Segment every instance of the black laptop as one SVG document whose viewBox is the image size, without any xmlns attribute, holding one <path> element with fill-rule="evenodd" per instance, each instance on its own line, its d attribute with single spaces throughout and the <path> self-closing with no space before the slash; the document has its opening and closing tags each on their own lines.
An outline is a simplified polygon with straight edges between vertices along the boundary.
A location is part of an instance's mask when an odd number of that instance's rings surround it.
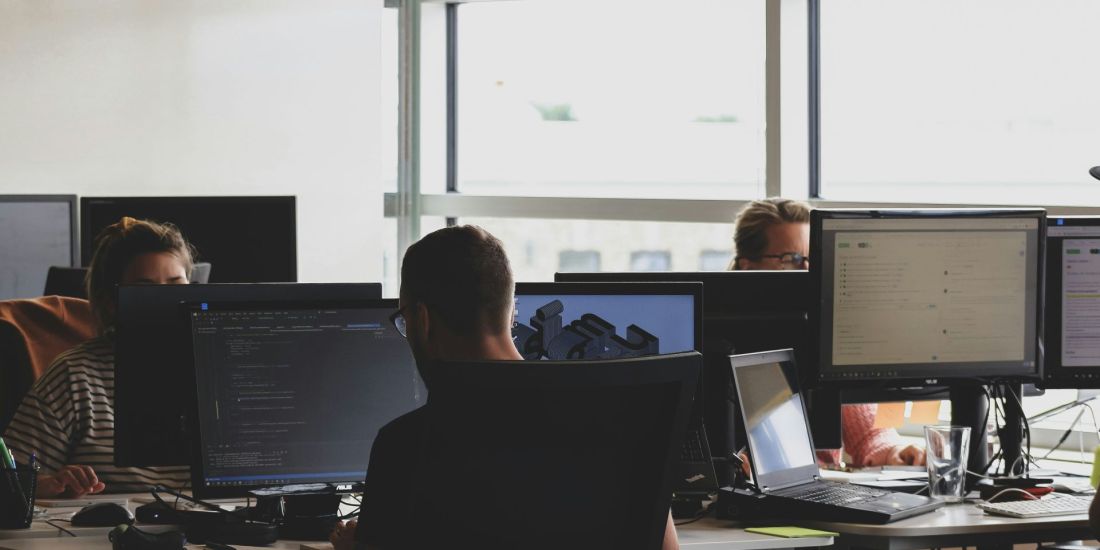
<svg viewBox="0 0 1100 550">
<path fill-rule="evenodd" d="M 746 429 L 753 477 L 759 496 L 758 505 L 786 518 L 841 521 L 865 523 L 885 523 L 931 511 L 943 506 L 944 502 L 927 497 L 821 480 L 802 398 L 799 391 L 793 349 L 729 356 Z"/>
</svg>

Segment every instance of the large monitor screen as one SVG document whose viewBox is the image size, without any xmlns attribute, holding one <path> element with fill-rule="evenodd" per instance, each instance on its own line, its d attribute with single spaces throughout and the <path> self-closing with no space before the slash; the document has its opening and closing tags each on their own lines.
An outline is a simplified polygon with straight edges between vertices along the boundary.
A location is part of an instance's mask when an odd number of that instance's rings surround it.
<svg viewBox="0 0 1100 550">
<path fill-rule="evenodd" d="M 107 226 L 125 216 L 175 224 L 198 252 L 197 260 L 212 263 L 210 283 L 297 282 L 296 224 L 295 197 L 257 197 L 81 197 L 81 258 L 84 266 L 89 265 L 94 251 L 94 238 Z"/>
<path fill-rule="evenodd" d="M 610 359 L 701 350 L 701 283 L 517 283 L 515 317 L 512 333 L 517 348 L 526 359 L 570 360 L 575 359 Z"/>
<path fill-rule="evenodd" d="M 194 351 L 198 412 L 197 463 L 191 469 L 196 496 L 241 496 L 250 489 L 309 484 L 352 484 L 364 480 L 374 438 L 384 425 L 424 404 L 427 397 L 408 344 L 388 320 L 396 305 L 391 301 L 332 304 L 233 305 L 201 304 L 190 313 Z"/>
<path fill-rule="evenodd" d="M 380 283 L 259 283 L 254 284 L 121 285 L 118 290 L 115 339 L 115 415 L 114 436 L 116 465 L 140 467 L 189 465 L 191 448 L 186 428 L 194 406 L 194 378 L 189 320 L 182 310 L 182 304 L 205 301 L 214 302 L 336 301 L 381 299 Z M 163 388 L 174 389 L 167 393 Z"/>
<path fill-rule="evenodd" d="M 1044 387 L 1093 388 L 1100 387 L 1100 217 L 1051 217 L 1048 222 L 1047 256 L 1046 347 L 1044 362 Z"/>
<path fill-rule="evenodd" d="M 1007 376 L 1033 378 L 1040 374 L 1040 332 L 1043 294 L 1040 260 L 1044 249 L 1045 221 L 1042 211 L 815 211 L 811 219 L 811 274 L 820 297 L 817 314 L 820 380 L 872 380 L 888 382 L 918 379 L 926 383 L 941 379 Z"/>
<path fill-rule="evenodd" d="M 0 300 L 37 297 L 43 295 L 48 271 L 51 266 L 73 266 L 76 260 L 75 196 L 65 195 L 36 196 L 32 195 L 0 195 L 0 283 Z"/>
</svg>

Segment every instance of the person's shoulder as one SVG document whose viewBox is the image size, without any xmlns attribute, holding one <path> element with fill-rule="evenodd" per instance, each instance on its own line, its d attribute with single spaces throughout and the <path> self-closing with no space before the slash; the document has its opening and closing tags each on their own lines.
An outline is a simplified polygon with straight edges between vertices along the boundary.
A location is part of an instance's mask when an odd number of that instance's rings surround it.
<svg viewBox="0 0 1100 550">
<path fill-rule="evenodd" d="M 422 406 L 393 420 L 380 429 L 378 435 L 378 439 L 393 439 L 398 438 L 402 439 L 419 435 L 424 429 L 426 425 L 426 406 Z"/>
<path fill-rule="evenodd" d="M 36 383 L 36 387 L 52 387 L 59 378 L 70 379 L 74 375 L 81 377 L 102 378 L 113 375 L 114 361 L 113 347 L 109 340 L 102 337 L 97 337 L 81 343 L 57 356 Z"/>
<path fill-rule="evenodd" d="M 114 352 L 113 345 L 109 338 L 101 336 L 87 340 L 60 354 L 54 360 L 54 365 L 59 364 L 90 362 L 113 364 L 114 358 Z"/>
</svg>

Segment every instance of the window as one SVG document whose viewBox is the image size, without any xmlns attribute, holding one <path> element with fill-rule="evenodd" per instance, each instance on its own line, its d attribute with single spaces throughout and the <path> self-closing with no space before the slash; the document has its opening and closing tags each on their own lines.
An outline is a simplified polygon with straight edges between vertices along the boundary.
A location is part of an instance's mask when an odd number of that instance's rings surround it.
<svg viewBox="0 0 1100 550">
<path fill-rule="evenodd" d="M 820 2 L 821 169 L 823 197 L 840 200 L 1040 204 L 1095 204 L 1100 198 L 1100 185 L 1087 174 L 1088 167 L 1100 164 L 1100 72 L 1095 70 L 1095 52 L 1100 51 L 1100 35 L 1094 31 L 1100 19 L 1100 4 L 1091 0 L 975 0 L 964 2 L 949 0 L 830 0 Z"/>
<path fill-rule="evenodd" d="M 672 263 L 670 251 L 656 251 L 649 250 L 645 251 L 635 251 L 630 253 L 630 271 L 645 271 L 649 272 L 670 270 Z"/>
<path fill-rule="evenodd" d="M 600 252 L 593 250 L 564 250 L 559 253 L 558 272 L 596 272 L 600 271 Z"/>
<path fill-rule="evenodd" d="M 725 271 L 729 266 L 733 256 L 730 249 L 722 249 L 718 250 L 710 249 L 700 251 L 698 271 Z"/>
<path fill-rule="evenodd" d="M 461 4 L 458 8 L 457 47 L 457 188 L 462 193 L 496 195 L 661 198 L 749 198 L 763 194 L 764 150 L 764 3 L 721 0 L 686 0 L 678 2 L 558 0 Z"/>
</svg>

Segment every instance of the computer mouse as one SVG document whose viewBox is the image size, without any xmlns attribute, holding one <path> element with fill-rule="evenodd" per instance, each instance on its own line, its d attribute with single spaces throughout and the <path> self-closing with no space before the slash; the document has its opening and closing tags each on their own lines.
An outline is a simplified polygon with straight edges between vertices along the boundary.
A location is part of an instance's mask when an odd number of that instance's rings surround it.
<svg viewBox="0 0 1100 550">
<path fill-rule="evenodd" d="M 71 525 L 78 527 L 112 527 L 122 524 L 130 524 L 134 523 L 134 517 L 128 509 L 118 504 L 111 502 L 105 502 L 87 505 L 73 515 L 71 519 Z"/>
</svg>

